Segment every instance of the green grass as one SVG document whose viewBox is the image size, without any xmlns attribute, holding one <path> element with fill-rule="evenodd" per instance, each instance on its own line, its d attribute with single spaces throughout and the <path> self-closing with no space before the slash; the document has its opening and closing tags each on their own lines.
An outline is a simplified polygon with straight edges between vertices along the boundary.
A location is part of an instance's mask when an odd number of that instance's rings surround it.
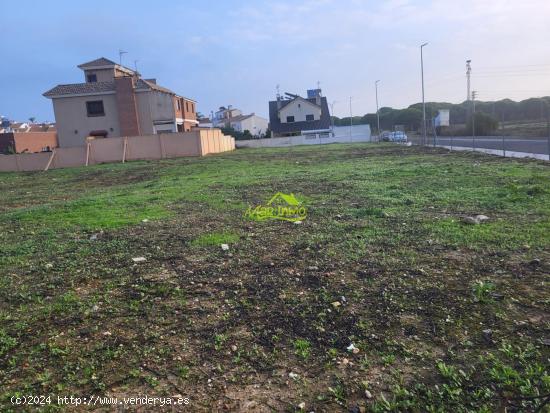
<svg viewBox="0 0 550 413">
<path fill-rule="evenodd" d="M 200 158 L 185 158 L 37 172 L 0 174 L 0 411 L 19 411 L 9 401 L 13 394 L 100 395 L 112 394 L 161 396 L 179 394 L 190 397 L 192 411 L 211 411 L 223 406 L 233 411 L 264 403 L 275 411 L 292 411 L 304 401 L 307 411 L 348 411 L 358 407 L 370 411 L 494 411 L 504 406 L 510 411 L 532 411 L 540 407 L 550 390 L 547 310 L 550 266 L 550 169 L 548 163 L 387 144 L 356 144 L 246 150 Z M 302 224 L 274 221 L 255 222 L 243 216 L 249 206 L 263 205 L 278 191 L 295 194 L 309 210 Z M 485 214 L 491 219 L 479 225 L 466 225 L 463 216 Z M 359 351 L 347 351 L 351 342 Z"/>
<path fill-rule="evenodd" d="M 237 234 L 226 232 L 221 233 L 213 233 L 205 234 L 201 235 L 192 241 L 191 245 L 204 247 L 209 246 L 218 246 L 218 247 L 222 244 L 229 244 L 237 242 L 239 239 L 239 235 Z"/>
</svg>

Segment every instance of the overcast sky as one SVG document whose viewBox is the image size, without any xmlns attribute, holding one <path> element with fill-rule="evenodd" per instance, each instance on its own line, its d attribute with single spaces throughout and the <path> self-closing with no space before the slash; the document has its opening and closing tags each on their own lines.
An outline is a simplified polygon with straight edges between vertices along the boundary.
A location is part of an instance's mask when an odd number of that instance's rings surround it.
<svg viewBox="0 0 550 413">
<path fill-rule="evenodd" d="M 159 84 L 198 101 L 198 109 L 206 114 L 222 105 L 230 104 L 243 110 L 267 116 L 268 101 L 274 99 L 277 83 L 282 91 L 303 94 L 319 82 L 328 101 L 337 101 L 334 107 L 336 116 L 349 116 L 349 99 L 351 95 L 354 116 L 375 111 L 374 80 L 380 79 L 380 106 L 404 107 L 421 100 L 419 44 L 429 42 L 425 52 L 426 100 L 460 102 L 466 99 L 465 60 L 472 59 L 472 88 L 478 91 L 481 101 L 507 97 L 518 100 L 533 96 L 550 95 L 550 0 L 395 0 L 373 1 L 359 0 L 189 1 L 102 1 L 84 2 L 55 0 L 39 2 L 21 0 L 2 2 L 0 30 L 2 61 L 0 65 L 0 114 L 19 121 L 34 115 L 38 120 L 54 120 L 51 102 L 41 94 L 57 84 L 82 82 L 83 75 L 76 65 L 102 56 L 118 61 L 118 49 L 126 50 L 122 63 L 133 68 L 135 59 L 140 72 L 146 77 L 157 78 Z"/>
</svg>

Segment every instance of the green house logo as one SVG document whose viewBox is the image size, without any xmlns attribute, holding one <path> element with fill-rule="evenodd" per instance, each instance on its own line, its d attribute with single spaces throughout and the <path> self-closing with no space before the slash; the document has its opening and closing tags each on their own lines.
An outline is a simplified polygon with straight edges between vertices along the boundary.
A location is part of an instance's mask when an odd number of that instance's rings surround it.
<svg viewBox="0 0 550 413">
<path fill-rule="evenodd" d="M 264 205 L 259 205 L 255 207 L 249 207 L 245 213 L 245 217 L 257 221 L 263 221 L 273 219 L 294 222 L 298 222 L 304 220 L 307 216 L 307 209 L 296 197 L 293 193 L 287 194 L 278 192 Z"/>
</svg>

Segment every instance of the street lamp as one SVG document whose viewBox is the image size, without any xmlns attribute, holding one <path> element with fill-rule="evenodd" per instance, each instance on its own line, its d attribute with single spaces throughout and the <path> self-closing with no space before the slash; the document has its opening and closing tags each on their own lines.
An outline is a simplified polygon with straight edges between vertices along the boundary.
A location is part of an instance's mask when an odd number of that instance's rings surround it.
<svg viewBox="0 0 550 413">
<path fill-rule="evenodd" d="M 423 59 L 423 49 L 428 43 L 426 42 L 420 46 L 421 58 L 421 68 L 422 90 L 422 95 L 423 117 L 423 144 L 426 144 L 427 139 L 426 136 L 426 113 L 425 102 L 424 81 Z"/>
<path fill-rule="evenodd" d="M 332 132 L 333 136 L 335 135 L 334 130 L 334 105 L 338 102 L 334 100 L 330 105 L 331 107 L 331 120 Z"/>
<path fill-rule="evenodd" d="M 379 114 L 378 95 L 378 84 L 380 81 L 381 80 L 376 80 L 375 83 L 376 103 L 377 124 L 377 130 L 378 138 L 378 142 L 380 142 L 380 121 Z"/>
<path fill-rule="evenodd" d="M 350 95 L 349 99 L 350 117 L 350 138 L 351 140 L 352 132 L 353 123 L 352 110 L 352 98 Z"/>
</svg>

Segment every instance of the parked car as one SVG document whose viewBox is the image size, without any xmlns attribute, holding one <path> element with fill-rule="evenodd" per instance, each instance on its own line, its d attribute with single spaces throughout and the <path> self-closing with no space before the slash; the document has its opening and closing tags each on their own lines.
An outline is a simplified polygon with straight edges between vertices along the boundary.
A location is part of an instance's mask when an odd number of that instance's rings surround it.
<svg viewBox="0 0 550 413">
<path fill-rule="evenodd" d="M 389 135 L 389 141 L 392 142 L 407 142 L 408 140 L 408 138 L 404 131 L 396 131 L 395 132 L 391 132 Z"/>
<path fill-rule="evenodd" d="M 387 142 L 391 140 L 389 138 L 391 133 L 388 131 L 383 131 L 380 135 L 380 141 L 382 141 Z"/>
</svg>

